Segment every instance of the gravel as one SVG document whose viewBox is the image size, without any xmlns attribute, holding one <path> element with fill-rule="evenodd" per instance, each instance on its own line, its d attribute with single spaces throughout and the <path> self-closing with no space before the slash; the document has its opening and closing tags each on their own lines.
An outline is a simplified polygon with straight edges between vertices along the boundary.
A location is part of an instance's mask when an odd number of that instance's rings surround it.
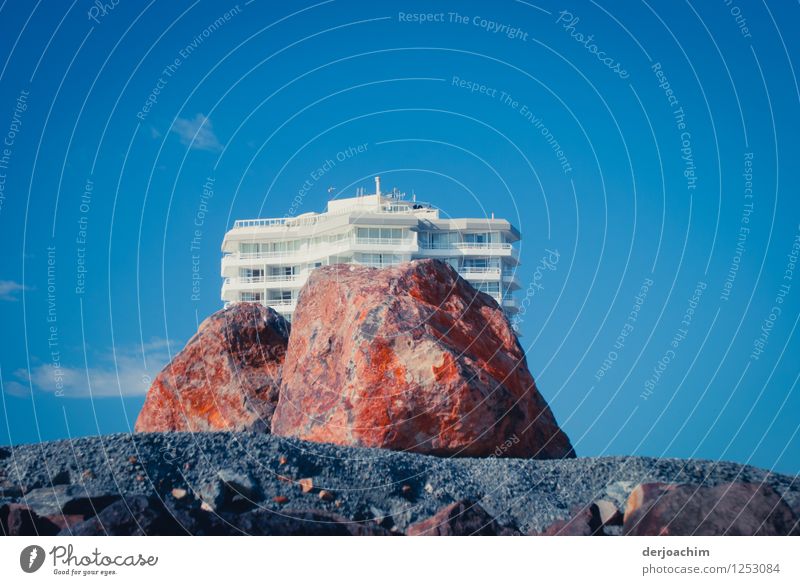
<svg viewBox="0 0 800 585">
<path fill-rule="evenodd" d="M 480 458 L 444 458 L 376 449 L 362 449 L 307 442 L 264 434 L 219 432 L 215 433 L 178 433 L 118 434 L 0 448 L 0 503 L 16 501 L 50 513 L 67 499 L 77 500 L 72 506 L 91 506 L 118 496 L 155 495 L 166 499 L 173 489 L 186 489 L 189 498 L 204 499 L 212 508 L 249 498 L 260 508 L 286 512 L 293 510 L 326 510 L 356 521 L 375 520 L 385 528 L 403 531 L 410 523 L 429 517 L 442 506 L 467 498 L 477 501 L 501 523 L 524 531 L 541 530 L 557 519 L 568 517 L 571 509 L 599 499 L 611 500 L 621 507 L 631 490 L 639 483 L 652 481 L 712 485 L 734 481 L 763 482 L 775 489 L 798 514 L 800 510 L 800 476 L 787 476 L 736 463 L 637 457 L 611 457 L 544 460 Z M 223 494 L 226 484 L 235 486 L 235 496 Z M 297 481 L 310 478 L 303 487 Z"/>
</svg>

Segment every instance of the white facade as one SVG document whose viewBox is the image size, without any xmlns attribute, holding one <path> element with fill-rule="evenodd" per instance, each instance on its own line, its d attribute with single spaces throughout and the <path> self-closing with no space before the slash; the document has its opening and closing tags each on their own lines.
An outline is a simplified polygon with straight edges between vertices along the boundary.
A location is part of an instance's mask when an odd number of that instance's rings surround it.
<svg viewBox="0 0 800 585">
<path fill-rule="evenodd" d="M 514 275 L 519 256 L 511 244 L 520 239 L 519 233 L 508 221 L 501 219 L 442 219 L 438 209 L 428 204 L 405 200 L 400 193 L 383 194 L 380 189 L 380 178 L 376 177 L 376 192 L 351 198 L 331 200 L 323 213 L 309 213 L 290 218 L 238 220 L 226 235 L 222 245 L 222 300 L 227 304 L 244 301 L 256 301 L 270 306 L 290 320 L 296 306 L 298 294 L 313 268 L 340 263 L 385 267 L 414 259 L 437 258 L 447 261 L 472 285 L 494 297 L 509 315 L 517 311 L 517 306 L 512 294 L 520 286 Z"/>
</svg>

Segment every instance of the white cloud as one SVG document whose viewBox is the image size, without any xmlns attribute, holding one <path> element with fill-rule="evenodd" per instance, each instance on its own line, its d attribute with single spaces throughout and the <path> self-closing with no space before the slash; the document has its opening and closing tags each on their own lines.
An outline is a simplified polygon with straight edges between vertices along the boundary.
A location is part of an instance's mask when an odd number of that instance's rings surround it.
<svg viewBox="0 0 800 585">
<path fill-rule="evenodd" d="M 192 149 L 198 150 L 217 151 L 221 150 L 222 146 L 214 132 L 210 119 L 201 113 L 198 113 L 194 119 L 178 118 L 174 123 L 171 131 L 176 133 L 180 138 L 182 143 Z"/>
<path fill-rule="evenodd" d="M 19 283 L 12 281 L 0 280 L 0 301 L 18 301 L 17 293 L 29 288 Z"/>
<path fill-rule="evenodd" d="M 33 367 L 30 372 L 23 369 L 15 371 L 15 376 L 23 383 L 12 381 L 5 384 L 5 391 L 10 394 L 29 396 L 28 382 L 32 383 L 34 388 L 38 391 L 68 398 L 130 397 L 144 395 L 159 372 L 170 360 L 169 347 L 172 351 L 173 358 L 178 345 L 174 342 L 157 339 L 144 344 L 145 365 L 141 346 L 117 348 L 116 354 L 109 352 L 89 361 L 89 368 L 69 366 L 62 364 L 58 367 L 52 364 L 43 364 Z"/>
<path fill-rule="evenodd" d="M 20 397 L 26 397 L 30 396 L 30 390 L 28 385 L 23 384 L 16 381 L 3 382 L 3 389 L 4 393 L 10 395 Z"/>
</svg>

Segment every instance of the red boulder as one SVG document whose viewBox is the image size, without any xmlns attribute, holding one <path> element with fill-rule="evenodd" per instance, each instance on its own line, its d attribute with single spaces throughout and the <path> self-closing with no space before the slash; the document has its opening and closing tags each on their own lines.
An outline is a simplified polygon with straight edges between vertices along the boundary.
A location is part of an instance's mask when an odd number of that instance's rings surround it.
<svg viewBox="0 0 800 585">
<path fill-rule="evenodd" d="M 149 390 L 135 426 L 137 432 L 239 430 L 269 430 L 270 422 L 278 397 L 281 373 L 289 335 L 289 324 L 274 310 L 255 303 L 239 303 L 217 312 L 205 320 L 187 345 L 158 375 Z"/>
<path fill-rule="evenodd" d="M 337 264 L 315 270 L 301 292 L 285 362 L 279 402 L 272 421 L 273 434 L 353 446 L 378 447 L 441 455 L 558 458 L 575 456 L 568 438 L 560 429 L 527 368 L 525 354 L 500 306 L 488 295 L 477 291 L 448 264 L 437 260 L 421 260 L 383 269 Z"/>
</svg>

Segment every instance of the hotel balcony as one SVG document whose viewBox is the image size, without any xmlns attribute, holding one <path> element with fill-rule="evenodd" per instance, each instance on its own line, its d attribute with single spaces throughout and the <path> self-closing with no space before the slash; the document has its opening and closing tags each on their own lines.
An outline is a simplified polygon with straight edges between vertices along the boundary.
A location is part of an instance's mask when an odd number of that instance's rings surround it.
<svg viewBox="0 0 800 585">
<path fill-rule="evenodd" d="M 517 250 L 509 243 L 487 243 L 465 242 L 458 242 L 446 244 L 420 244 L 418 253 L 420 257 L 435 257 L 442 256 L 446 257 L 459 256 L 467 257 L 471 256 L 492 257 L 496 257 L 503 258 L 508 264 L 515 265 L 519 263 Z"/>
</svg>

